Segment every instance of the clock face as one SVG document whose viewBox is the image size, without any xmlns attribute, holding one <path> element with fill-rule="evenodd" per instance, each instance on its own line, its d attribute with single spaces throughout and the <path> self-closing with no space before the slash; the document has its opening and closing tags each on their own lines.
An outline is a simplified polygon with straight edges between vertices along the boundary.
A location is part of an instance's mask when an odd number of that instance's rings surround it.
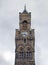
<svg viewBox="0 0 48 65">
<path fill-rule="evenodd" d="M 24 37 L 28 35 L 28 32 L 23 32 L 21 33 Z"/>
</svg>

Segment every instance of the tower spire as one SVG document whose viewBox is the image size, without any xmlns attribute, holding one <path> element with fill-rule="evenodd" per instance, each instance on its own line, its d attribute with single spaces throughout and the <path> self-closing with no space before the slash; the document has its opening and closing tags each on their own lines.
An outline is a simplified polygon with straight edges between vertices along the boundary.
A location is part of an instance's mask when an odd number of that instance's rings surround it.
<svg viewBox="0 0 48 65">
<path fill-rule="evenodd" d="M 26 3 L 24 6 L 24 10 L 26 10 Z"/>
<path fill-rule="evenodd" d="M 24 6 L 24 9 L 23 13 L 28 13 L 26 9 L 26 3 Z"/>
</svg>

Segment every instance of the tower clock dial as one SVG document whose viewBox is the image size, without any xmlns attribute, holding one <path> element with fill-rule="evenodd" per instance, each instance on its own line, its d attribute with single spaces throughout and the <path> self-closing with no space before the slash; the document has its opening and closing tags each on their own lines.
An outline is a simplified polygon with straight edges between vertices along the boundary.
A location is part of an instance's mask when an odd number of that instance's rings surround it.
<svg viewBox="0 0 48 65">
<path fill-rule="evenodd" d="M 28 36 L 28 32 L 22 32 L 21 35 L 25 37 L 26 36 Z"/>
</svg>

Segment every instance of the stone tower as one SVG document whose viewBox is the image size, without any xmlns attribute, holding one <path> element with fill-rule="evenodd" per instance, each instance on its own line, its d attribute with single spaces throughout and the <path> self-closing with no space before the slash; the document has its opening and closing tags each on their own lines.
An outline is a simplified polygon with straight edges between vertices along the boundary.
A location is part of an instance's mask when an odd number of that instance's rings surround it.
<svg viewBox="0 0 48 65">
<path fill-rule="evenodd" d="M 24 7 L 24 11 L 22 12 L 23 13 L 19 12 L 19 29 L 16 29 L 15 38 L 15 65 L 35 65 L 35 40 L 34 29 L 31 29 L 31 12 L 27 12 L 26 7 L 25 5 Z"/>
</svg>

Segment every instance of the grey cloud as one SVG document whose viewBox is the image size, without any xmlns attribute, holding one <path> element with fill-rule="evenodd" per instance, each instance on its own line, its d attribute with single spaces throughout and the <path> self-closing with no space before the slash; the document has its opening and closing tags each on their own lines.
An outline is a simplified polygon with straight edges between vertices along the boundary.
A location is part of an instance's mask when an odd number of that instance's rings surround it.
<svg viewBox="0 0 48 65">
<path fill-rule="evenodd" d="M 3 59 L 4 58 L 0 56 L 0 65 L 12 65 L 10 64 Z"/>
</svg>

